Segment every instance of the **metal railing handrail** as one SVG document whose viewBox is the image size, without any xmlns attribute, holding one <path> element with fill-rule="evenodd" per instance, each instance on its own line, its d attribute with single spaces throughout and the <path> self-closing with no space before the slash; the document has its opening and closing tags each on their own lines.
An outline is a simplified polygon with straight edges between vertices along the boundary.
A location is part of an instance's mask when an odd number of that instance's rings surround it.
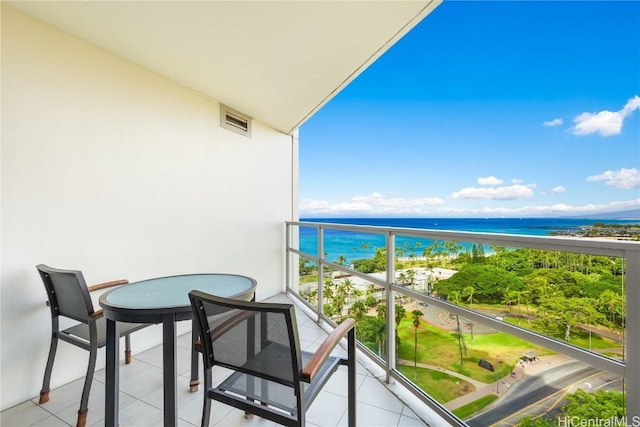
<svg viewBox="0 0 640 427">
<path fill-rule="evenodd" d="M 298 267 L 291 262 L 292 253 L 313 261 L 318 265 L 318 304 L 315 310 L 320 318 L 330 321 L 322 312 L 323 267 L 327 266 L 367 280 L 384 288 L 387 296 L 387 319 L 394 319 L 394 293 L 402 293 L 420 301 L 424 301 L 471 320 L 487 324 L 495 330 L 502 331 L 558 352 L 595 367 L 625 378 L 627 410 L 627 419 L 640 419 L 640 309 L 640 242 L 558 236 L 537 236 L 407 228 L 301 221 L 288 221 L 286 227 L 287 290 L 298 294 L 292 285 L 298 281 L 293 269 Z M 449 241 L 470 242 L 506 247 L 531 248 L 545 250 L 617 257 L 625 260 L 626 276 L 625 296 L 626 304 L 626 337 L 624 361 L 615 360 L 515 325 L 509 324 L 454 304 L 400 287 L 395 284 L 395 236 Z M 324 258 L 324 231 L 331 229 L 386 236 L 386 279 L 379 279 Z M 382 362 L 387 373 L 387 382 L 393 377 L 405 384 L 409 381 L 395 371 L 395 346 L 390 344 L 395 342 L 395 330 L 391 321 L 387 320 L 387 349 L 385 358 Z M 317 255 L 306 253 L 300 250 L 296 227 L 311 227 L 317 230 Z M 450 422 L 461 425 L 459 420 L 431 398 L 412 385 L 411 390 L 426 404 Z"/>
</svg>

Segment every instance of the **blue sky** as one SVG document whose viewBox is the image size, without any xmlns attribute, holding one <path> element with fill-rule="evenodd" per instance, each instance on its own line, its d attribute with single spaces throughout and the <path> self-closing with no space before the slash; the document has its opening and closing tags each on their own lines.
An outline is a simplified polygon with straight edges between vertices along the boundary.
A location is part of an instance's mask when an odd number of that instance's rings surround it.
<svg viewBox="0 0 640 427">
<path fill-rule="evenodd" d="M 413 217 L 487 217 L 568 216 L 640 208 L 640 1 L 536 1 L 445 1 L 300 128 L 300 217 L 398 216 Z"/>
</svg>

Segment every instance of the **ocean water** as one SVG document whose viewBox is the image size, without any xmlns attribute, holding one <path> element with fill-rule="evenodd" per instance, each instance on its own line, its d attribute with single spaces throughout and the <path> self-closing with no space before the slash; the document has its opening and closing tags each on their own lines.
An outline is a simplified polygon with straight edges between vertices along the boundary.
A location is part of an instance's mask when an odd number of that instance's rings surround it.
<svg viewBox="0 0 640 427">
<path fill-rule="evenodd" d="M 638 220 L 598 219 L 540 218 L 311 218 L 300 220 L 310 222 L 335 223 L 359 225 L 459 231 L 506 234 L 515 234 L 541 236 L 549 235 L 558 231 L 573 232 L 584 226 L 592 225 L 596 223 L 619 224 L 639 224 Z M 357 233 L 339 230 L 325 230 L 325 243 L 324 252 L 329 260 L 335 261 L 341 256 L 346 258 L 348 263 L 355 259 L 370 258 L 375 252 L 375 248 L 383 248 L 385 244 L 384 236 L 365 233 Z M 398 236 L 396 240 L 396 248 L 406 248 L 404 256 L 408 256 L 412 253 L 410 248 L 415 248 L 413 252 L 415 256 L 422 256 L 423 249 L 432 243 L 432 240 Z M 317 256 L 317 234 L 315 228 L 300 226 L 300 250 Z"/>
</svg>

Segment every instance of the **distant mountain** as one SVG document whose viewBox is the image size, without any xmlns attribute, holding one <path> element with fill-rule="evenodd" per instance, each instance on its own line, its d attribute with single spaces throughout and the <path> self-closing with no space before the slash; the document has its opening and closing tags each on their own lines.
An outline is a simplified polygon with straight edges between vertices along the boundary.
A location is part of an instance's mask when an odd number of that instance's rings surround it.
<svg viewBox="0 0 640 427">
<path fill-rule="evenodd" d="M 572 216 L 566 218 L 585 219 L 600 219 L 604 220 L 608 219 L 623 220 L 636 220 L 640 221 L 640 208 L 635 209 L 622 211 L 610 212 L 596 213 L 578 216 Z"/>
</svg>

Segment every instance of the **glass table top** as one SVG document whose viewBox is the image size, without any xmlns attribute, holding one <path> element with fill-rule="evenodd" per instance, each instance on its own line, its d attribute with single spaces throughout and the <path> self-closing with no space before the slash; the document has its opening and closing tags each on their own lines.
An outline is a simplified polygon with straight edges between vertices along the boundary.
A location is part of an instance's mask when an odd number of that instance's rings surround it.
<svg viewBox="0 0 640 427">
<path fill-rule="evenodd" d="M 197 290 L 223 297 L 231 297 L 248 292 L 255 287 L 255 280 L 245 276 L 229 274 L 193 274 L 156 278 L 133 283 L 120 287 L 102 295 L 101 302 L 113 307 L 123 307 L 140 309 L 162 307 L 168 308 L 173 307 L 181 307 L 190 305 L 188 294 L 191 290 Z"/>
</svg>

